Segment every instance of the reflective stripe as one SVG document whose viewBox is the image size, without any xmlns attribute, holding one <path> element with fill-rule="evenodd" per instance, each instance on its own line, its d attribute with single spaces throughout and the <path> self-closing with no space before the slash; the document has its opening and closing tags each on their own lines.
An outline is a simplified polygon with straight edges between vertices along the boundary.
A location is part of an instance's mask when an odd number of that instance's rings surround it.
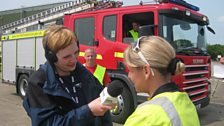
<svg viewBox="0 0 224 126">
<path fill-rule="evenodd" d="M 3 40 L 12 40 L 17 39 L 28 38 L 35 37 L 39 37 L 44 35 L 44 30 L 40 30 L 31 32 L 20 33 L 8 35 L 5 35 L 0 38 Z"/>
<path fill-rule="evenodd" d="M 5 35 L 1 37 L 2 42 L 3 41 L 8 39 L 8 37 L 9 36 Z"/>
<path fill-rule="evenodd" d="M 101 60 L 102 60 L 102 55 L 101 54 L 97 54 L 96 59 Z"/>
<path fill-rule="evenodd" d="M 106 70 L 106 68 L 102 66 L 98 65 L 97 66 L 95 70 L 93 75 L 97 78 L 102 85 L 103 85 L 103 81 Z"/>
<path fill-rule="evenodd" d="M 85 53 L 83 52 L 79 52 L 79 56 L 84 57 Z"/>
<path fill-rule="evenodd" d="M 158 105 L 162 107 L 163 109 L 167 114 L 169 118 L 172 125 L 173 126 L 182 126 L 182 125 L 179 115 L 176 110 L 172 102 L 166 97 L 161 97 L 154 99 L 150 101 L 145 102 L 139 105 L 138 107 L 140 107 L 144 105 L 150 105 L 150 104 L 154 105 Z"/>
<path fill-rule="evenodd" d="M 114 52 L 114 57 L 119 58 L 124 58 L 124 53 L 122 52 Z"/>
</svg>

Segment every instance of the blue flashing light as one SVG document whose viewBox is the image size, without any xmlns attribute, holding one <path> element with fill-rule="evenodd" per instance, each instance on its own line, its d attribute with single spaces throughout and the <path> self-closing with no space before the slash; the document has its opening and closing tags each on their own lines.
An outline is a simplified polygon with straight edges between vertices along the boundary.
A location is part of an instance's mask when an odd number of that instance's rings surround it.
<svg viewBox="0 0 224 126">
<path fill-rule="evenodd" d="M 181 0 L 169 0 L 169 2 L 174 3 L 180 5 L 181 5 L 190 9 L 197 11 L 199 11 L 199 7 L 193 5 L 186 2 L 187 1 Z"/>
</svg>

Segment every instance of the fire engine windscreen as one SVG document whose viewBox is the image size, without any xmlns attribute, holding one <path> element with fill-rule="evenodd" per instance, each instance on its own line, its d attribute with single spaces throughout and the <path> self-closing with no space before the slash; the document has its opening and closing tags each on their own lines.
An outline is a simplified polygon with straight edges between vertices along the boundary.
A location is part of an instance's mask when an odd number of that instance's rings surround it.
<svg viewBox="0 0 224 126">
<path fill-rule="evenodd" d="M 122 82 L 118 81 L 119 80 L 115 80 L 113 81 L 109 84 L 108 85 L 108 86 L 104 88 L 102 92 L 100 94 L 101 104 L 106 105 L 112 105 L 117 104 L 117 97 L 121 94 L 123 90 L 123 86 Z"/>
</svg>

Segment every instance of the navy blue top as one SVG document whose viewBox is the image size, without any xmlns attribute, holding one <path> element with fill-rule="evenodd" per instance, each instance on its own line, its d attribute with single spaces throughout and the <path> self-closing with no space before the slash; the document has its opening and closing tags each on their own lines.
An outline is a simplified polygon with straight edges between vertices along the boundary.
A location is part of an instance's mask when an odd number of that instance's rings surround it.
<svg viewBox="0 0 224 126">
<path fill-rule="evenodd" d="M 74 76 L 75 82 L 80 84 L 77 88 L 77 95 L 80 101 L 78 104 L 73 101 L 71 95 L 62 87 L 60 82 L 56 76 L 53 69 L 49 63 L 44 63 L 46 64 L 40 66 L 40 68 L 29 77 L 28 83 L 29 83 L 25 98 L 24 97 L 23 105 L 28 115 L 30 116 L 33 126 L 93 126 L 112 126 L 111 117 L 109 111 L 105 113 L 105 115 L 101 117 L 95 117 L 88 106 L 88 102 L 89 103 L 98 97 L 103 88 L 97 79 L 81 64 L 77 62 L 76 68 L 71 75 Z M 71 86 L 69 81 L 66 86 Z M 68 81 L 65 76 L 64 80 Z"/>
</svg>

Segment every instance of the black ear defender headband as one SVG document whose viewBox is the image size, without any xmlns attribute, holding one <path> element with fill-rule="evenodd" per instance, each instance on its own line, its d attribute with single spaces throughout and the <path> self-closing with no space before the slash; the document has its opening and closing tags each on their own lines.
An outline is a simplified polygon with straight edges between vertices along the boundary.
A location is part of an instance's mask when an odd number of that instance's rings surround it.
<svg viewBox="0 0 224 126">
<path fill-rule="evenodd" d="M 47 39 L 48 41 L 48 36 L 44 36 L 43 40 L 44 38 L 43 42 L 44 41 L 45 46 L 44 44 L 45 56 L 45 57 L 50 63 L 54 63 L 58 61 L 58 59 L 55 53 L 53 51 L 52 52 L 48 46 L 48 42 Z"/>
<path fill-rule="evenodd" d="M 52 64 L 58 61 L 58 59 L 56 55 L 48 46 L 48 35 L 45 35 L 43 39 L 45 40 L 43 40 L 45 44 L 44 46 L 45 54 L 46 59 Z M 62 29 L 69 29 L 65 27 L 61 27 L 56 30 L 52 32 L 55 33 L 56 33 Z M 79 49 L 79 43 L 77 40 L 77 45 Z"/>
</svg>

